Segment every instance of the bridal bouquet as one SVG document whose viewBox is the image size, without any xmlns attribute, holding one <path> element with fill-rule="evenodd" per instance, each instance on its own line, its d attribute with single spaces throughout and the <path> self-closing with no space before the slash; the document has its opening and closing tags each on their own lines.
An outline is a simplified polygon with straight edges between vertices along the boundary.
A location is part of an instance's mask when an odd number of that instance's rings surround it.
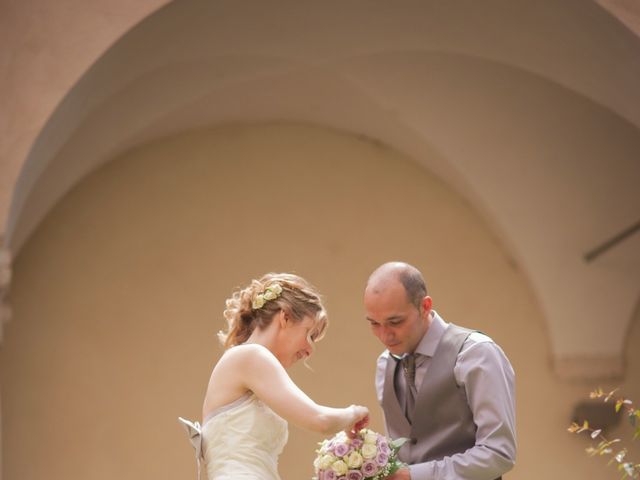
<svg viewBox="0 0 640 480">
<path fill-rule="evenodd" d="M 332 438 L 319 443 L 320 448 L 316 450 L 317 456 L 314 462 L 316 476 L 313 480 L 381 480 L 394 473 L 404 465 L 397 457 L 397 453 L 401 446 L 405 443 L 406 439 L 400 439 L 393 441 L 369 429 L 362 429 L 355 438 L 351 438 L 344 432 L 340 432 Z"/>
</svg>

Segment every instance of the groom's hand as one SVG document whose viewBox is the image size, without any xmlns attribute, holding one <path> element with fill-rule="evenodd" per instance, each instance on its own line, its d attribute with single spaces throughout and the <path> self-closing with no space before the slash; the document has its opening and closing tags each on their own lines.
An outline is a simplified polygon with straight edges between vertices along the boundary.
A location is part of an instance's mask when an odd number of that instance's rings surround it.
<svg viewBox="0 0 640 480">
<path fill-rule="evenodd" d="M 390 476 L 385 478 L 385 480 L 411 480 L 411 476 L 410 471 L 408 468 L 401 468 L 394 474 Z"/>
</svg>

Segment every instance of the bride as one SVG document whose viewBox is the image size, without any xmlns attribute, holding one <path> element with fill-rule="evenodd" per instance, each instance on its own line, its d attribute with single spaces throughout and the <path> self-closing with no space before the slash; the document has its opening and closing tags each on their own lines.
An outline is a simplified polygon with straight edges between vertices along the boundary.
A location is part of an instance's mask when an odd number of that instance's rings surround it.
<svg viewBox="0 0 640 480">
<path fill-rule="evenodd" d="M 294 383 L 285 370 L 293 364 L 310 356 L 314 349 L 314 344 L 322 338 L 327 327 L 326 313 L 316 290 L 302 278 L 296 275 L 270 273 L 233 294 L 226 302 L 224 314 L 228 324 L 228 330 L 218 334 L 226 350 L 212 371 L 203 405 L 203 423 L 201 429 L 199 424 L 180 419 L 191 435 L 199 465 L 204 460 L 209 480 L 251 479 L 278 480 L 277 462 L 288 436 L 287 421 L 313 431 L 328 434 L 342 430 L 357 431 L 368 424 L 368 411 L 366 407 L 354 405 L 344 408 L 334 408 L 317 404 Z"/>
</svg>

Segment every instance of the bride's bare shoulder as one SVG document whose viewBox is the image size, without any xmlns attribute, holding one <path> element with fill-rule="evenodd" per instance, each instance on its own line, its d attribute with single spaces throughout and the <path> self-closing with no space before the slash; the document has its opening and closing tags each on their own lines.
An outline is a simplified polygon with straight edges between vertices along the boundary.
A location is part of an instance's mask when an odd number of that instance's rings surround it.
<svg viewBox="0 0 640 480">
<path fill-rule="evenodd" d="M 260 344 L 254 343 L 247 343 L 234 346 L 228 349 L 222 356 L 221 361 L 236 363 L 242 363 L 251 362 L 257 360 L 271 360 L 275 359 L 273 353 L 266 347 Z"/>
</svg>

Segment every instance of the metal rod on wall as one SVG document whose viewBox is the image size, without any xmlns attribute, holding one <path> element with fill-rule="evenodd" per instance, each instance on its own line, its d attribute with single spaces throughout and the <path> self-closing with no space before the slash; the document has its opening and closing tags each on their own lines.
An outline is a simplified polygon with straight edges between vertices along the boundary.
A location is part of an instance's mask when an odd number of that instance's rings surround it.
<svg viewBox="0 0 640 480">
<path fill-rule="evenodd" d="M 633 234 L 640 230 L 640 221 L 631 226 L 605 242 L 591 250 L 584 255 L 584 260 L 588 263 L 592 261 L 599 256 L 614 246 Z"/>
</svg>

